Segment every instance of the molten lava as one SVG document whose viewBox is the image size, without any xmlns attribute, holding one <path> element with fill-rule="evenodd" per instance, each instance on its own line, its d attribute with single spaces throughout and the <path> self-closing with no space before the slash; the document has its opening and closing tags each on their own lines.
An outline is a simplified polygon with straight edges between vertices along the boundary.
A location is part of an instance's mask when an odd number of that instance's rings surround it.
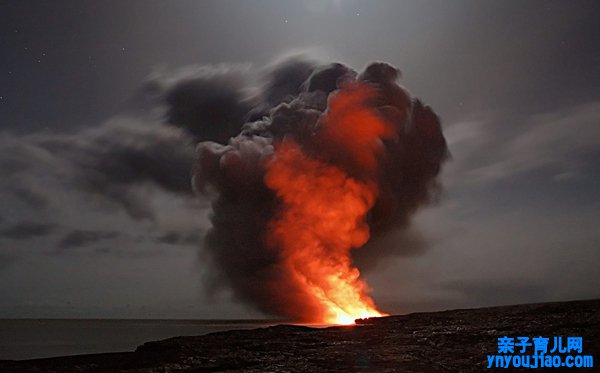
<svg viewBox="0 0 600 373">
<path fill-rule="evenodd" d="M 378 195 L 376 162 L 383 139 L 393 136 L 394 128 L 366 103 L 376 97 L 376 90 L 365 84 L 348 86 L 331 98 L 329 105 L 330 110 L 323 115 L 315 134 L 314 143 L 326 142 L 334 145 L 335 153 L 310 155 L 307 150 L 289 138 L 276 145 L 274 157 L 268 162 L 265 178 L 266 185 L 276 192 L 282 206 L 270 222 L 266 237 L 269 247 L 277 251 L 284 269 L 303 294 L 297 294 L 313 304 L 314 315 L 298 315 L 304 320 L 320 323 L 341 324 L 353 324 L 355 319 L 386 315 L 377 309 L 372 298 L 368 295 L 369 288 L 352 261 L 350 249 L 362 247 L 368 240 L 370 235 L 366 218 Z"/>
</svg>

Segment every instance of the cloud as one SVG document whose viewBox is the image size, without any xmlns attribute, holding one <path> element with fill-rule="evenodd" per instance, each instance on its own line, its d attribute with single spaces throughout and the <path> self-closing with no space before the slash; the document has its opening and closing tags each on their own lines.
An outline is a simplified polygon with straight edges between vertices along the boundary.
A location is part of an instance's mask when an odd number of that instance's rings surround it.
<svg viewBox="0 0 600 373">
<path fill-rule="evenodd" d="M 11 191 L 15 196 L 34 208 L 43 208 L 47 207 L 49 203 L 49 199 L 41 192 L 31 187 L 25 185 L 21 185 L 17 187 L 13 187 Z"/>
<path fill-rule="evenodd" d="M 262 99 L 269 109 L 283 102 L 291 102 L 301 91 L 303 85 L 320 64 L 311 57 L 303 54 L 297 54 L 288 56 L 269 65 L 262 74 L 263 85 L 260 87 Z"/>
<path fill-rule="evenodd" d="M 503 305 L 525 303 L 531 303 L 536 299 L 547 299 L 551 295 L 552 291 L 549 287 L 532 279 L 528 279 L 524 282 L 522 277 L 505 278 L 488 278 L 484 277 L 464 280 L 450 280 L 440 286 L 442 291 L 451 293 L 457 298 L 457 302 L 474 306 Z"/>
<path fill-rule="evenodd" d="M 42 132 L 20 135 L 0 131 L 0 203 L 3 207 L 4 220 L 41 223 L 20 224 L 2 229 L 3 238 L 23 241 L 23 249 L 32 238 L 57 233 L 56 248 L 64 252 L 111 240 L 143 255 L 145 251 L 131 248 L 147 244 L 148 250 L 164 250 L 164 245 L 177 245 L 183 247 L 198 247 L 208 222 L 204 212 L 208 204 L 192 192 L 191 177 L 195 145 L 199 138 L 226 139 L 232 131 L 237 133 L 258 102 L 267 102 L 298 88 L 299 82 L 282 80 L 282 71 L 292 72 L 302 77 L 311 71 L 311 63 L 297 56 L 282 63 L 261 68 L 239 65 L 206 66 L 185 68 L 172 72 L 157 72 L 148 78 L 142 90 L 150 102 L 145 111 L 119 115 L 96 125 L 62 133 Z M 26 252 L 12 245 L 12 254 L 19 256 Z M 111 247 L 106 253 L 121 252 L 122 248 Z M 143 100 L 139 94 L 135 100 Z"/>
<path fill-rule="evenodd" d="M 409 94 L 397 81 L 401 73 L 397 68 L 382 62 L 372 62 L 360 74 L 342 63 L 324 64 L 311 68 L 292 59 L 273 69 L 277 74 L 290 74 L 291 84 L 283 87 L 284 95 L 278 87 L 274 96 L 267 92 L 259 97 L 276 97 L 283 101 L 275 105 L 267 99 L 262 102 L 265 107 L 274 106 L 259 119 L 246 123 L 239 134 L 222 144 L 208 141 L 198 143 L 193 179 L 194 188 L 212 198 L 211 229 L 207 232 L 203 250 L 208 254 L 210 278 L 206 283 L 210 291 L 230 286 L 237 298 L 267 313 L 313 321 L 319 319 L 321 311 L 318 300 L 304 285 L 307 281 L 316 286 L 322 279 L 307 277 L 312 271 L 302 272 L 302 265 L 286 262 L 292 255 L 285 246 L 271 232 L 300 232 L 297 237 L 314 237 L 309 233 L 302 235 L 303 230 L 311 231 L 309 223 L 319 224 L 321 207 L 311 210 L 313 215 L 290 214 L 307 220 L 296 221 L 297 227 L 280 228 L 279 224 L 290 209 L 286 194 L 276 188 L 295 185 L 307 206 L 322 205 L 306 201 L 325 190 L 337 195 L 335 181 L 331 185 L 326 182 L 337 179 L 326 171 L 336 169 L 350 191 L 352 183 L 367 183 L 377 190 L 370 203 L 368 196 L 363 196 L 369 215 L 356 218 L 365 224 L 358 229 L 345 255 L 337 255 L 336 244 L 327 243 L 325 237 L 335 237 L 338 232 L 320 235 L 320 241 L 302 246 L 308 248 L 327 247 L 326 253 L 304 254 L 323 261 L 323 268 L 337 261 L 356 263 L 359 269 L 369 269 L 396 256 L 413 256 L 422 253 L 427 245 L 418 232 L 409 229 L 412 216 L 420 208 L 435 201 L 440 189 L 437 179 L 442 164 L 447 158 L 447 148 L 438 117 L 431 108 Z M 312 167 L 285 156 L 289 144 L 318 166 Z M 372 242 L 360 248 L 350 257 L 350 247 L 362 246 L 367 240 L 356 243 L 363 233 L 374 238 Z M 323 226 L 334 227 L 333 222 L 322 221 Z M 277 164 L 283 167 L 270 170 L 268 165 Z M 267 90 L 280 85 L 266 84 Z"/>
<path fill-rule="evenodd" d="M 56 226 L 52 224 L 27 221 L 22 221 L 0 230 L 0 238 L 4 238 L 16 240 L 25 240 L 30 239 L 35 237 L 44 236 L 54 231 Z"/>
<path fill-rule="evenodd" d="M 2 253 L 0 253 L 0 271 L 6 268 L 10 265 L 15 261 L 15 258 L 12 256 L 6 255 Z"/>
<path fill-rule="evenodd" d="M 225 144 L 230 138 L 235 136 L 246 122 L 258 120 L 264 116 L 268 116 L 271 109 L 283 102 L 289 102 L 299 94 L 304 83 L 318 66 L 318 62 L 303 54 L 289 55 L 263 68 L 253 68 L 248 65 L 234 65 L 222 64 L 214 66 L 191 66 L 172 71 L 162 71 L 151 74 L 144 84 L 146 92 L 155 98 L 157 102 L 166 105 L 166 122 L 185 129 L 198 141 L 212 141 Z"/>
<path fill-rule="evenodd" d="M 438 207 L 426 209 L 416 216 L 415 226 L 428 238 L 429 249 L 424 255 L 398 260 L 370 275 L 369 280 L 378 298 L 390 301 L 390 311 L 397 312 L 416 310 L 537 302 L 592 298 L 600 296 L 594 281 L 600 256 L 597 246 L 600 241 L 600 235 L 596 228 L 599 217 L 597 210 L 590 210 L 587 206 L 571 205 L 566 209 L 561 206 L 531 206 L 521 202 L 510 208 L 483 208 L 478 199 L 468 194 L 455 194 Z M 512 189 L 500 189 L 487 184 L 476 187 L 485 200 L 499 198 L 510 200 L 514 198 Z M 391 282 L 399 286 L 388 287 Z"/>
<path fill-rule="evenodd" d="M 155 215 L 140 193 L 139 187 L 149 183 L 169 193 L 192 195 L 190 177 L 193 158 L 192 143 L 179 130 L 150 122 L 144 123 L 136 118 L 114 118 L 99 126 L 71 134 L 37 134 L 18 137 L 6 134 L 0 136 L 0 153 L 3 157 L 1 188 L 34 207 L 41 208 L 57 207 L 54 194 L 68 190 L 88 194 L 94 198 L 101 197 L 124 209 L 134 219 L 152 219 Z"/>
<path fill-rule="evenodd" d="M 31 260 L 42 263 L 68 257 L 83 261 L 90 256 L 142 260 L 162 255 L 168 248 L 155 238 L 172 231 L 183 236 L 177 246 L 183 250 L 197 251 L 200 240 L 192 241 L 190 232 L 198 231 L 199 236 L 207 224 L 202 216 L 207 204 L 196 197 L 191 188 L 191 171 L 193 160 L 194 140 L 181 129 L 163 123 L 155 117 L 135 117 L 121 115 L 93 126 L 66 133 L 41 132 L 21 135 L 0 132 L 0 143 L 0 256 L 7 265 L 0 265 L 4 272 L 27 267 Z M 35 270 L 40 270 L 44 264 L 34 264 Z"/>
<path fill-rule="evenodd" d="M 156 238 L 156 242 L 172 245 L 190 245 L 199 244 L 201 241 L 201 236 L 200 231 L 184 232 L 170 231 Z"/>
<path fill-rule="evenodd" d="M 249 92 L 245 91 L 251 76 L 248 66 L 230 66 L 222 64 L 218 66 L 199 66 L 183 68 L 173 72 L 157 72 L 151 75 L 145 82 L 146 91 L 168 107 L 166 118 L 167 122 L 174 125 L 185 129 L 198 140 L 206 140 L 224 142 L 230 137 L 237 133 L 244 122 L 248 112 L 253 105 Z"/>
<path fill-rule="evenodd" d="M 114 231 L 95 231 L 77 230 L 73 230 L 67 234 L 61 239 L 57 245 L 57 248 L 60 250 L 76 248 L 89 245 L 103 240 L 112 239 L 118 237 L 121 233 Z"/>
<path fill-rule="evenodd" d="M 497 120 L 490 118 L 461 122 L 449 127 L 447 131 L 448 140 L 456 162 L 449 167 L 459 175 L 458 183 L 490 183 L 528 174 L 534 171 L 545 169 L 553 173 L 556 180 L 567 180 L 577 176 L 580 168 L 596 157 L 600 144 L 600 100 L 554 111 L 533 115 L 523 119 L 519 125 L 506 128 Z"/>
</svg>

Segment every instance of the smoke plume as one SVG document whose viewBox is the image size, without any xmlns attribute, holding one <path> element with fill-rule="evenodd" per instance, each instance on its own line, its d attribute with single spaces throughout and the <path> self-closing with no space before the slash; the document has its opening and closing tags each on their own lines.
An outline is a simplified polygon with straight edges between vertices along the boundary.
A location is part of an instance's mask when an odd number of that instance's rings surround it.
<svg viewBox="0 0 600 373">
<path fill-rule="evenodd" d="M 437 177 L 448 152 L 437 115 L 397 83 L 401 73 L 397 68 L 382 62 L 372 63 L 359 73 L 340 63 L 321 65 L 295 58 L 273 67 L 260 89 L 247 97 L 237 97 L 239 90 L 218 88 L 225 107 L 209 102 L 198 95 L 215 84 L 205 84 L 200 88 L 189 82 L 185 87 L 174 87 L 167 97 L 172 105 L 169 119 L 174 123 L 193 130 L 194 135 L 201 139 L 204 124 L 224 117 L 224 123 L 211 123 L 210 140 L 198 142 L 193 182 L 196 191 L 212 197 L 212 227 L 206 237 L 205 247 L 215 270 L 208 287 L 229 286 L 237 297 L 268 314 L 309 322 L 351 322 L 357 317 L 382 315 L 369 295 L 369 288 L 358 271 L 406 250 L 401 244 L 390 246 L 385 237 L 390 232 L 400 233 L 398 243 L 415 241 L 414 234 L 408 231 L 411 217 L 419 208 L 435 200 L 440 188 Z M 223 141 L 232 132 L 232 123 L 245 122 L 237 135 Z M 240 122 L 240 109 L 246 112 L 245 119 Z"/>
</svg>

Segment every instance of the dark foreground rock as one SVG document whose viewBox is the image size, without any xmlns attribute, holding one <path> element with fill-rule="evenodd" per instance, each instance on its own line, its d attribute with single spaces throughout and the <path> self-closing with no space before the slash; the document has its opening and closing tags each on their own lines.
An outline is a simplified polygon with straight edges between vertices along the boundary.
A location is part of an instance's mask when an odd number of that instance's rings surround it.
<svg viewBox="0 0 600 373">
<path fill-rule="evenodd" d="M 215 333 L 196 337 L 180 337 L 147 343 L 137 348 L 135 352 L 86 355 L 22 361 L 0 361 L 0 372 L 190 372 L 239 371 L 250 372 L 350 372 L 355 371 L 390 372 L 482 371 L 487 367 L 486 355 L 497 354 L 497 337 L 540 336 L 551 337 L 549 347 L 554 336 L 583 336 L 583 353 L 594 357 L 594 366 L 598 367 L 596 359 L 600 358 L 600 300 L 593 300 L 458 310 L 430 313 L 419 313 L 360 321 L 356 326 L 321 328 L 283 325 L 253 330 L 239 330 Z"/>
</svg>

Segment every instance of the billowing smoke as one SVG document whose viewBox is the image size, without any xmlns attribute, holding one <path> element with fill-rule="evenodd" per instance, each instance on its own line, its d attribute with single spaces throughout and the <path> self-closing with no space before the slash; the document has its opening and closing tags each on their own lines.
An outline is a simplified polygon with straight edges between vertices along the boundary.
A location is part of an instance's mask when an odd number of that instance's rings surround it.
<svg viewBox="0 0 600 373">
<path fill-rule="evenodd" d="M 165 96 L 170 106 L 169 121 L 186 128 L 203 141 L 198 144 L 192 183 L 196 190 L 212 198 L 212 227 L 206 237 L 205 248 L 214 271 L 209 287 L 230 286 L 235 296 L 268 314 L 282 316 L 297 320 L 323 322 L 345 322 L 347 318 L 380 314 L 368 294 L 369 289 L 357 270 L 373 265 L 389 256 L 412 250 L 402 243 L 419 241 L 409 229 L 411 217 L 419 208 L 435 200 L 440 189 L 437 178 L 448 151 L 437 114 L 398 84 L 400 71 L 387 63 L 371 63 L 360 73 L 340 63 L 324 65 L 293 58 L 273 68 L 260 88 L 248 93 L 233 84 L 195 84 L 193 80 L 175 87 Z M 219 99 L 206 100 L 202 89 L 217 89 Z M 388 232 L 394 232 L 397 245 L 389 245 Z M 236 126 L 240 128 L 237 134 L 231 133 Z M 211 131 L 202 131 L 209 124 Z"/>
</svg>

